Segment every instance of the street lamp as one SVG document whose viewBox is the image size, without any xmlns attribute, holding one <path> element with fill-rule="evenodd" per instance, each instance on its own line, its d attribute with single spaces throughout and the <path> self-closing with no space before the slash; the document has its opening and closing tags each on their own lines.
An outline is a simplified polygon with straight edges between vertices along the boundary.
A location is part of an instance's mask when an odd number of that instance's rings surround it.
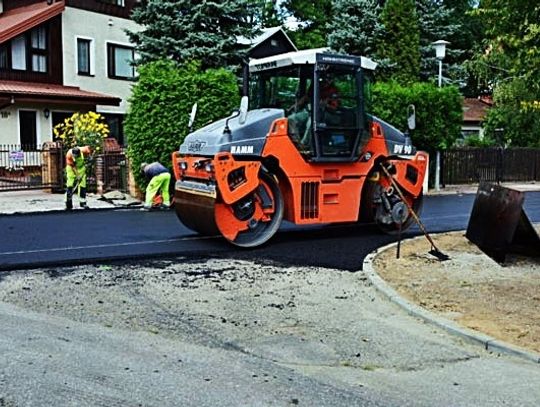
<svg viewBox="0 0 540 407">
<path fill-rule="evenodd" d="M 450 42 L 443 40 L 439 40 L 432 43 L 435 49 L 436 53 L 436 57 L 439 61 L 439 66 L 438 85 L 439 89 L 442 85 L 442 62 L 445 56 L 446 50 L 446 45 L 450 44 Z M 440 151 L 437 150 L 436 155 L 435 181 L 435 190 L 440 192 Z"/>
<path fill-rule="evenodd" d="M 450 42 L 443 40 L 439 40 L 432 43 L 435 49 L 436 53 L 436 57 L 439 61 L 439 67 L 438 86 L 441 87 L 442 85 L 442 62 L 445 56 L 446 50 L 446 45 L 450 44 Z"/>
</svg>

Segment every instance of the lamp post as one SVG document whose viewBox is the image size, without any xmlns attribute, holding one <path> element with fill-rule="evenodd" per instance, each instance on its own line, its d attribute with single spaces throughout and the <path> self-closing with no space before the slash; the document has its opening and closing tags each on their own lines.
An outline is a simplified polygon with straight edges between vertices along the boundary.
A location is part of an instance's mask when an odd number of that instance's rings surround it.
<svg viewBox="0 0 540 407">
<path fill-rule="evenodd" d="M 442 62 L 445 56 L 446 50 L 446 45 L 450 44 L 450 42 L 443 40 L 439 40 L 432 43 L 435 49 L 436 54 L 436 58 L 437 58 L 439 62 L 438 85 L 439 88 L 442 87 Z M 435 183 L 435 190 L 440 192 L 440 151 L 437 150 L 436 155 Z"/>
<path fill-rule="evenodd" d="M 435 49 L 436 55 L 436 57 L 439 61 L 439 63 L 438 86 L 441 87 L 442 85 L 442 62 L 445 56 L 446 50 L 446 45 L 450 44 L 450 42 L 443 40 L 439 40 L 432 43 Z"/>
</svg>

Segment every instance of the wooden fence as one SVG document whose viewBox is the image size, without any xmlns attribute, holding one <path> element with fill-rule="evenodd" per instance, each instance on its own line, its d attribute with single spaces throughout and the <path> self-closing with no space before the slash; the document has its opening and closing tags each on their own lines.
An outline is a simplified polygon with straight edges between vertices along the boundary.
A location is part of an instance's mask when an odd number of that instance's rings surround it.
<svg viewBox="0 0 540 407">
<path fill-rule="evenodd" d="M 448 185 L 476 183 L 481 181 L 502 182 L 521 182 L 540 181 L 540 149 L 524 148 L 456 148 L 442 152 L 441 163 L 441 185 Z"/>
</svg>

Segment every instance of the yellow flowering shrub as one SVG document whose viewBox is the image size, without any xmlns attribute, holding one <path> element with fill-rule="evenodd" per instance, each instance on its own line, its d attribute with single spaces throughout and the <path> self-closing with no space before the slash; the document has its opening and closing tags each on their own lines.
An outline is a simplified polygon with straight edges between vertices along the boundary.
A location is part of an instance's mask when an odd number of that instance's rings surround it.
<svg viewBox="0 0 540 407">
<path fill-rule="evenodd" d="M 86 113 L 75 113 L 70 117 L 65 120 L 54 127 L 53 131 L 56 138 L 62 142 L 66 151 L 74 146 L 90 146 L 97 155 L 103 150 L 103 140 L 109 136 L 109 130 L 108 126 L 104 121 L 104 117 L 98 113 L 90 111 Z"/>
<path fill-rule="evenodd" d="M 536 100 L 532 101 L 521 101 L 520 103 L 522 110 L 527 111 L 540 111 L 540 101 Z"/>
</svg>

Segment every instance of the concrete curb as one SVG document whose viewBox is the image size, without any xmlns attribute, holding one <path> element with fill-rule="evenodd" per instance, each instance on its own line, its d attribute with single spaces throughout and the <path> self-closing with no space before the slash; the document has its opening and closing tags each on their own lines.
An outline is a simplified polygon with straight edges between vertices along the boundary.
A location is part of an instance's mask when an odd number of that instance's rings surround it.
<svg viewBox="0 0 540 407">
<path fill-rule="evenodd" d="M 392 302 L 403 308 L 410 315 L 420 318 L 424 321 L 440 328 L 451 334 L 455 335 L 472 344 L 479 345 L 484 349 L 491 352 L 509 355 L 540 364 L 540 354 L 509 344 L 482 333 L 464 327 L 452 321 L 439 316 L 419 306 L 408 301 L 402 297 L 392 288 L 378 275 L 373 267 L 373 261 L 378 254 L 384 251 L 395 247 L 398 243 L 391 243 L 372 252 L 364 259 L 363 266 L 363 270 L 369 280 L 378 291 L 385 296 Z M 425 236 L 420 236 L 408 240 L 419 239 L 423 239 Z"/>
</svg>

